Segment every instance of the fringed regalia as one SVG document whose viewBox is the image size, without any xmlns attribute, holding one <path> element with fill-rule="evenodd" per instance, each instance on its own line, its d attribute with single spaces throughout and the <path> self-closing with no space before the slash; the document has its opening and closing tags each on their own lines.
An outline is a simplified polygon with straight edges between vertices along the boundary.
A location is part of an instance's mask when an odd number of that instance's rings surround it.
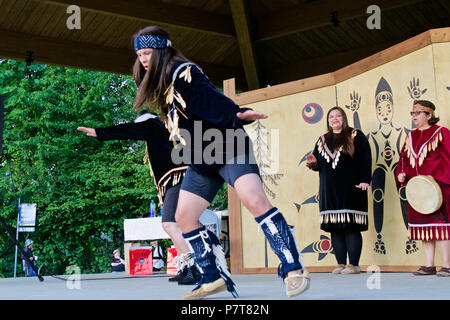
<svg viewBox="0 0 450 320">
<path fill-rule="evenodd" d="M 174 65 L 171 74 L 172 81 L 165 93 L 168 110 L 166 125 L 170 132 L 171 141 L 179 141 L 183 146 L 190 147 L 193 158 L 190 164 L 191 168 L 202 175 L 218 174 L 219 169 L 230 160 L 238 156 L 250 156 L 253 152 L 250 139 L 243 129 L 243 125 L 253 122 L 240 120 L 236 115 L 240 112 L 245 112 L 249 108 L 241 108 L 217 90 L 203 73 L 199 67 L 189 62 Z M 237 296 L 234 284 L 231 279 L 223 258 L 223 253 L 216 236 L 203 228 L 199 228 L 183 235 L 194 253 L 196 263 L 202 275 L 202 281 L 194 291 L 200 290 L 202 284 L 213 283 L 221 277 L 225 281 L 228 291 Z M 273 250 L 280 260 L 279 276 L 284 279 L 290 271 L 302 269 L 294 239 L 283 216 L 275 207 L 258 217 L 257 221 L 261 226 Z M 215 150 L 218 162 L 207 163 L 203 157 L 196 161 L 194 154 L 199 153 L 203 154 L 207 148 Z M 208 129 L 213 129 L 221 134 L 222 139 L 211 141 L 202 138 Z M 194 143 L 189 144 L 182 136 L 180 129 L 187 130 Z M 201 130 L 195 130 L 195 124 L 201 121 L 202 126 Z M 241 134 L 229 135 L 229 129 Z M 196 138 L 202 142 L 196 146 Z M 213 142 L 216 148 L 211 148 Z"/>
<path fill-rule="evenodd" d="M 171 169 L 158 179 L 155 176 L 153 172 L 153 168 L 151 163 L 149 159 L 149 151 L 148 144 L 146 141 L 146 153 L 143 160 L 144 163 L 148 163 L 149 168 L 151 177 L 153 178 L 158 192 L 158 197 L 160 206 L 162 207 L 165 194 L 168 189 L 172 187 L 176 186 L 181 183 L 185 175 L 188 166 L 186 165 L 177 166 Z"/>
<path fill-rule="evenodd" d="M 443 201 L 441 207 L 435 212 L 431 214 L 425 215 L 418 212 L 408 205 L 408 222 L 409 236 L 411 240 L 450 240 L 450 226 L 449 220 L 450 208 L 450 133 L 448 129 L 442 126 L 432 125 L 430 128 L 423 130 L 416 129 L 410 132 L 406 138 L 400 156 L 398 165 L 396 171 L 396 180 L 401 172 L 406 174 L 406 180 L 404 184 L 413 177 L 419 175 L 427 175 L 432 176 L 441 188 Z"/>
<path fill-rule="evenodd" d="M 234 297 L 238 297 L 235 283 L 232 281 L 230 272 L 228 270 L 224 253 L 219 240 L 216 235 L 204 226 L 201 227 L 183 235 L 189 247 L 191 252 L 193 252 L 196 265 L 199 271 L 203 275 L 197 287 L 192 290 L 194 291 L 199 289 L 202 284 L 213 282 L 220 278 L 224 280 L 228 290 Z"/>
<path fill-rule="evenodd" d="M 150 174 L 154 181 L 158 191 L 159 205 L 162 206 L 165 194 L 168 189 L 181 183 L 188 166 L 185 164 L 174 164 L 171 158 L 173 146 L 169 139 L 169 134 L 164 125 L 158 117 L 154 117 L 142 122 L 125 123 L 114 126 L 102 128 L 96 128 L 97 137 L 100 141 L 109 140 L 141 140 L 146 142 L 146 152 L 143 161 L 149 164 Z"/>
<path fill-rule="evenodd" d="M 215 174 L 229 160 L 240 155 L 252 153 L 251 141 L 242 126 L 253 122 L 241 120 L 237 117 L 237 113 L 244 112 L 250 108 L 241 108 L 230 99 L 218 91 L 203 72 L 200 67 L 191 62 L 183 62 L 177 61 L 172 67 L 170 74 L 171 81 L 164 94 L 166 99 L 167 113 L 166 127 L 170 133 L 169 139 L 176 145 L 189 150 L 190 155 L 189 164 L 197 172 L 204 175 Z M 214 161 L 210 162 L 205 161 L 204 154 L 205 150 L 211 151 L 211 157 Z M 186 130 L 190 141 L 186 141 L 180 129 Z M 206 134 L 212 133 L 211 128 L 215 133 L 211 140 L 204 138 Z M 231 128 L 233 133 L 229 135 Z M 199 125 L 196 129 L 195 124 Z M 242 137 L 244 142 L 240 141 Z"/>
<path fill-rule="evenodd" d="M 352 137 L 354 144 L 354 153 L 353 157 L 343 151 L 343 147 L 339 146 L 333 150 L 333 142 L 338 135 L 334 134 L 326 138 L 326 135 L 321 136 L 316 143 L 313 153 L 317 160 L 317 166 L 313 170 L 319 171 L 320 180 L 319 197 L 320 219 L 320 228 L 327 232 L 342 230 L 347 230 L 364 231 L 368 229 L 368 199 L 367 192 L 355 187 L 361 183 L 370 183 L 371 179 L 371 153 L 369 144 L 365 136 L 361 131 L 354 129 L 352 132 Z"/>
</svg>

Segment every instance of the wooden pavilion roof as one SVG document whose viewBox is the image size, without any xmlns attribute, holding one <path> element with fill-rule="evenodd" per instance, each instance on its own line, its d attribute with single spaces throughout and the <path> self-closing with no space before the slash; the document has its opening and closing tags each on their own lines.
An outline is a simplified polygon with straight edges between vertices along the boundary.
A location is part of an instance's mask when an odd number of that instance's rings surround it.
<svg viewBox="0 0 450 320">
<path fill-rule="evenodd" d="M 185 56 L 199 64 L 216 85 L 222 86 L 222 81 L 229 78 L 236 78 L 237 90 L 251 90 L 334 71 L 430 29 L 450 26 L 450 2 L 445 0 L 223 0 L 12 0 L 0 0 L 0 57 L 21 60 L 25 60 L 27 51 L 34 51 L 34 62 L 67 66 L 114 73 L 131 74 L 131 67 L 135 59 L 132 43 L 132 35 L 138 30 L 148 25 L 157 24 L 168 30 L 171 35 L 173 45 L 182 51 Z M 370 30 L 365 23 L 371 14 L 366 9 L 374 3 L 381 8 L 381 29 Z M 71 4 L 81 7 L 81 28 L 70 30 L 66 23 L 71 14 L 66 11 Z"/>
</svg>

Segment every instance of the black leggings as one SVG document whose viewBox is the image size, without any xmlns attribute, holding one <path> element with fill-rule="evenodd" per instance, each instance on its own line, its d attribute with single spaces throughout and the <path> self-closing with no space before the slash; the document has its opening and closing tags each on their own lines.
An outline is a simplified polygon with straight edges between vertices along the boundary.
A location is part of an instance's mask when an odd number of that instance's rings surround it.
<svg viewBox="0 0 450 320">
<path fill-rule="evenodd" d="M 362 247 L 362 237 L 360 231 L 331 231 L 331 237 L 332 245 L 338 264 L 346 265 L 347 257 L 347 253 L 349 258 L 349 263 L 355 266 L 359 266 L 359 260 L 361 255 Z"/>
<path fill-rule="evenodd" d="M 176 222 L 175 217 L 175 213 L 176 211 L 179 194 L 179 192 L 181 184 L 178 184 L 178 185 L 168 188 L 164 196 L 163 203 L 163 207 L 162 222 Z"/>
</svg>

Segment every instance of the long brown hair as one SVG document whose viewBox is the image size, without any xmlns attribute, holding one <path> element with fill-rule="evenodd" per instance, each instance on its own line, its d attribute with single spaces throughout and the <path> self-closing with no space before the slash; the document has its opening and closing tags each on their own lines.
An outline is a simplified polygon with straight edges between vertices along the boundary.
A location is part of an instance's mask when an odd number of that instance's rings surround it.
<svg viewBox="0 0 450 320">
<path fill-rule="evenodd" d="M 348 125 L 348 120 L 345 112 L 340 106 L 335 106 L 328 111 L 327 116 L 327 132 L 325 135 L 326 142 L 327 141 L 332 138 L 334 133 L 330 125 L 328 119 L 331 112 L 335 110 L 339 110 L 343 118 L 343 122 L 342 129 L 341 133 L 339 133 L 334 141 L 332 146 L 332 150 L 336 150 L 341 146 L 343 146 L 343 151 L 353 157 L 354 153 L 354 145 L 352 135 L 353 128 Z"/>
<path fill-rule="evenodd" d="M 161 118 L 165 119 L 168 111 L 168 105 L 166 104 L 164 94 L 171 81 L 168 78 L 170 73 L 171 67 L 175 61 L 190 61 L 178 50 L 171 46 L 161 49 L 153 49 L 148 71 L 147 72 L 140 62 L 139 57 L 137 57 L 133 67 L 133 77 L 138 89 L 134 102 L 133 110 L 139 110 L 146 102 L 150 109 L 160 114 Z M 138 31 L 133 37 L 144 35 L 158 35 L 163 36 L 170 40 L 169 33 L 158 26 L 148 26 Z"/>
</svg>

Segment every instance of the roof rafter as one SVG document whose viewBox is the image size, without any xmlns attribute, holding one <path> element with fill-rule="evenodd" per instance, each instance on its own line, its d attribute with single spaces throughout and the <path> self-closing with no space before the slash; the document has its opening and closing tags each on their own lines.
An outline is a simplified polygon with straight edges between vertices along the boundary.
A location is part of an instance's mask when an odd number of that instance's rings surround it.
<svg viewBox="0 0 450 320">
<path fill-rule="evenodd" d="M 231 9 L 239 47 L 246 77 L 249 90 L 260 88 L 260 81 L 259 79 L 257 63 L 252 40 L 250 23 L 248 17 L 248 10 L 246 4 L 246 0 L 229 0 L 229 4 Z"/>
<path fill-rule="evenodd" d="M 63 6 L 76 5 L 87 10 L 104 14 L 138 20 L 153 24 L 189 29 L 197 31 L 229 37 L 235 37 L 234 27 L 232 21 L 228 16 L 211 13 L 177 5 L 162 3 L 158 1 L 121 0 L 107 1 L 76 0 L 37 0 L 45 3 L 59 5 Z"/>
<path fill-rule="evenodd" d="M 0 57 L 24 61 L 26 56 L 26 51 L 30 50 L 34 52 L 34 62 L 53 65 L 60 65 L 70 67 L 96 71 L 128 75 L 132 75 L 132 67 L 136 57 L 134 53 L 128 49 L 120 49 L 91 44 L 70 41 L 39 36 L 31 34 L 10 31 L 0 29 L 0 37 L 3 43 L 0 47 Z M 196 61 L 216 85 L 221 87 L 223 79 L 235 78 L 244 84 L 244 74 L 241 68 L 229 67 L 198 61 Z"/>
<path fill-rule="evenodd" d="M 254 41 L 261 41 L 268 40 L 312 29 L 332 24 L 330 14 L 334 11 L 338 11 L 338 20 L 343 21 L 364 16 L 370 17 L 366 12 L 369 6 L 375 4 L 379 6 L 382 16 L 383 11 L 406 6 L 422 1 L 424 0 L 379 0 L 375 2 L 371 0 L 356 1 L 352 0 L 342 0 L 338 1 L 332 0 L 318 1 L 305 3 L 278 13 L 273 13 L 257 18 L 255 22 L 255 27 L 258 32 Z"/>
<path fill-rule="evenodd" d="M 305 78 L 314 76 L 318 74 L 324 74 L 335 71 L 381 51 L 398 43 L 404 39 L 396 41 L 389 41 L 375 44 L 369 47 L 362 47 L 347 51 L 334 53 L 332 54 L 315 58 L 292 63 L 288 65 L 280 66 L 274 66 L 267 71 L 268 77 L 274 82 L 269 84 L 273 85 L 295 80 L 299 78 Z"/>
</svg>

